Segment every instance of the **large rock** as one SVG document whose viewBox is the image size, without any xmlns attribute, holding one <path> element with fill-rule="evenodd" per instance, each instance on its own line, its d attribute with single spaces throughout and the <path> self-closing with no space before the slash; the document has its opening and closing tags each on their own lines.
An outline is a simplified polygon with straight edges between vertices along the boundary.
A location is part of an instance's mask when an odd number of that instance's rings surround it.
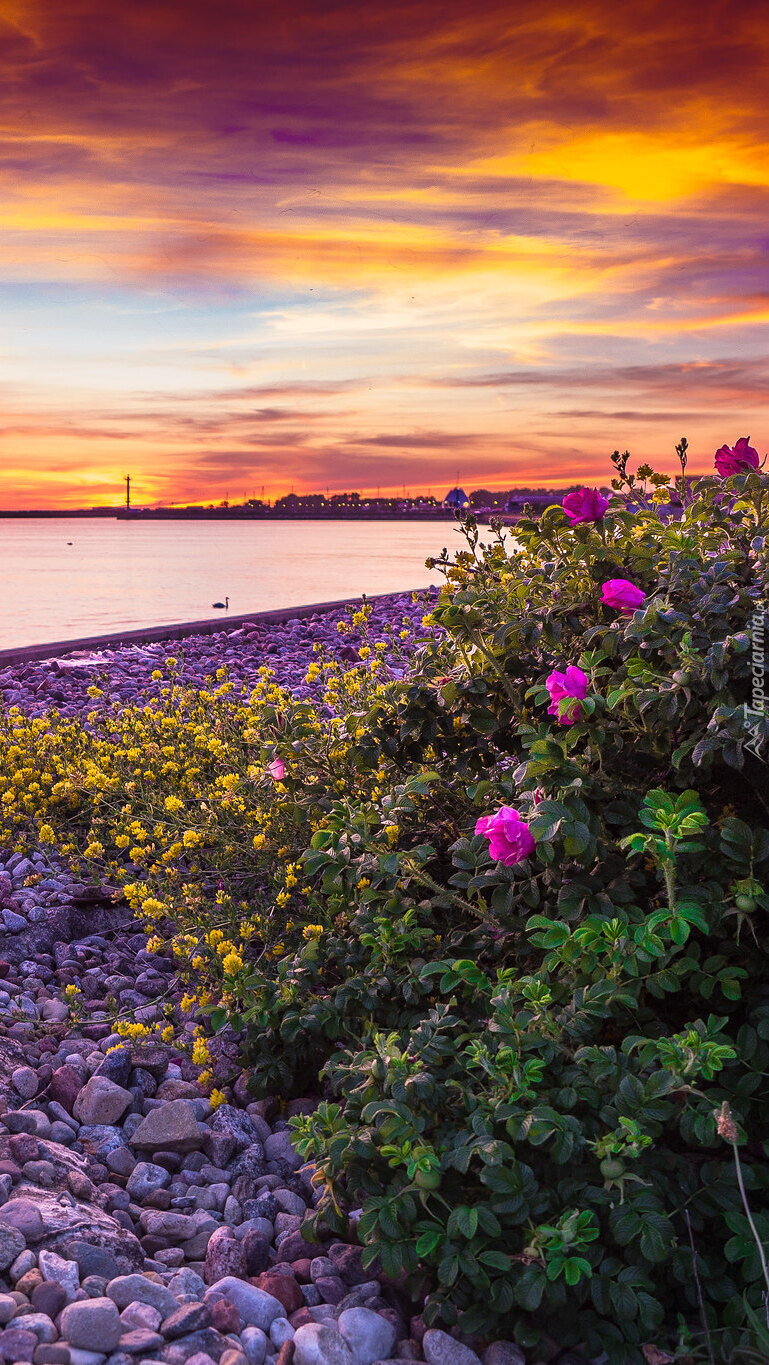
<svg viewBox="0 0 769 1365">
<path fill-rule="evenodd" d="M 116 1278 L 109 1283 L 106 1290 L 107 1295 L 121 1310 L 134 1302 L 146 1303 L 159 1310 L 164 1318 L 170 1316 L 178 1307 L 178 1303 L 172 1292 L 163 1285 L 148 1279 L 140 1274 L 132 1274 Z"/>
<path fill-rule="evenodd" d="M 44 1232 L 43 1220 L 36 1204 L 22 1198 L 16 1198 L 6 1203 L 0 1210 L 0 1224 L 4 1224 L 17 1229 L 27 1243 L 33 1243 L 41 1240 Z"/>
<path fill-rule="evenodd" d="M 106 1212 L 94 1204 L 75 1198 L 69 1193 L 59 1196 L 54 1191 L 24 1184 L 16 1187 L 10 1200 L 0 1210 L 0 1221 L 15 1217 L 14 1204 L 23 1202 L 25 1226 L 34 1228 L 34 1235 L 27 1236 L 27 1241 L 37 1250 L 41 1245 L 53 1249 L 67 1257 L 70 1243 L 79 1242 L 102 1248 L 113 1256 L 121 1270 L 128 1271 L 143 1267 L 144 1253 L 136 1236 L 122 1227 Z M 41 1224 L 35 1223 L 32 1210 L 36 1210 Z"/>
<path fill-rule="evenodd" d="M 116 1305 L 110 1298 L 93 1298 L 67 1305 L 62 1311 L 60 1319 L 61 1338 L 75 1348 L 107 1354 L 115 1349 L 120 1339 L 122 1326 Z"/>
<path fill-rule="evenodd" d="M 106 1076 L 94 1074 L 78 1094 L 73 1111 L 74 1117 L 83 1125 L 112 1125 L 117 1123 L 134 1102 L 131 1092 L 116 1084 Z"/>
<path fill-rule="evenodd" d="M 526 1360 L 523 1351 L 514 1343 L 508 1341 L 500 1340 L 490 1344 L 486 1349 L 482 1357 L 483 1365 L 526 1365 Z"/>
<path fill-rule="evenodd" d="M 267 1162 L 262 1144 L 258 1142 L 253 1142 L 238 1155 L 232 1170 L 233 1181 L 232 1194 L 242 1202 L 247 1199 L 255 1197 L 257 1193 L 257 1180 L 267 1173 Z"/>
<path fill-rule="evenodd" d="M 428 1365 L 480 1365 L 479 1357 L 475 1352 L 442 1330 L 431 1328 L 426 1331 L 424 1335 L 422 1345 L 424 1357 Z"/>
<path fill-rule="evenodd" d="M 184 1336 L 211 1325 L 211 1317 L 208 1307 L 200 1302 L 190 1302 L 180 1306 L 162 1321 L 160 1330 L 165 1338 L 169 1340 Z"/>
<path fill-rule="evenodd" d="M 185 1365 L 186 1361 L 193 1365 L 206 1365 L 206 1362 L 219 1361 L 225 1350 L 232 1350 L 234 1344 L 231 1339 L 221 1334 L 212 1327 L 208 1327 L 172 1341 L 161 1349 L 160 1359 L 168 1365 Z"/>
<path fill-rule="evenodd" d="M 171 1181 L 171 1173 L 163 1167 L 150 1162 L 140 1161 L 135 1165 L 128 1178 L 126 1188 L 132 1199 L 140 1202 L 155 1190 L 167 1188 Z"/>
<path fill-rule="evenodd" d="M 66 1259 L 47 1248 L 42 1248 L 38 1255 L 38 1266 L 44 1281 L 58 1284 L 65 1292 L 70 1302 L 74 1299 L 80 1284 L 79 1268 L 76 1262 Z"/>
<path fill-rule="evenodd" d="M 216 1296 L 226 1298 L 236 1306 L 246 1324 L 259 1327 L 267 1333 L 272 1323 L 276 1318 L 284 1316 L 284 1305 L 273 1296 L 247 1282 L 227 1275 L 213 1284 L 206 1293 L 206 1302 L 213 1302 Z"/>
<path fill-rule="evenodd" d="M 102 1076 L 108 1079 L 118 1086 L 126 1088 L 128 1084 L 132 1068 L 131 1051 L 127 1045 L 118 1045 L 108 1052 L 94 1072 L 94 1076 Z"/>
<path fill-rule="evenodd" d="M 80 1075 L 73 1067 L 65 1063 L 54 1071 L 49 1086 L 49 1092 L 51 1099 L 59 1103 L 68 1113 L 72 1114 L 74 1106 L 83 1084 Z"/>
<path fill-rule="evenodd" d="M 182 1099 L 170 1101 L 151 1111 L 143 1120 L 130 1139 L 130 1145 L 136 1149 L 156 1151 L 164 1150 L 179 1153 L 186 1153 L 200 1148 L 202 1144 L 202 1134 L 191 1101 Z"/>
<path fill-rule="evenodd" d="M 365 1307 L 353 1307 L 340 1312 L 337 1324 L 338 1329 L 350 1348 L 356 1365 L 373 1365 L 373 1362 L 386 1359 L 391 1355 L 396 1339 L 396 1330 L 392 1323 L 377 1313 Z"/>
<path fill-rule="evenodd" d="M 39 1346 L 38 1339 L 34 1332 L 25 1331 L 22 1326 L 16 1327 L 12 1326 L 0 1332 L 0 1359 L 10 1362 L 32 1362 L 35 1350 Z M 18 1321 L 23 1322 L 23 1318 Z"/>
<path fill-rule="evenodd" d="M 241 1241 L 236 1238 L 232 1229 L 226 1226 L 217 1228 L 209 1238 L 206 1249 L 204 1277 L 207 1284 L 211 1285 L 229 1276 L 244 1280 L 248 1272 L 247 1255 Z"/>
<path fill-rule="evenodd" d="M 353 1355 L 342 1334 L 330 1325 L 312 1322 L 298 1327 L 294 1337 L 294 1365 L 354 1365 Z"/>
<path fill-rule="evenodd" d="M 223 1104 L 215 1112 L 210 1121 L 210 1127 L 214 1133 L 227 1134 L 234 1140 L 235 1150 L 239 1152 L 245 1149 L 258 1140 L 257 1134 L 248 1115 L 242 1111 L 229 1104 Z"/>
<path fill-rule="evenodd" d="M 295 1171 L 303 1164 L 303 1158 L 298 1155 L 291 1143 L 291 1132 L 287 1130 L 278 1130 L 265 1139 L 264 1152 L 268 1161 L 275 1161 Z"/>
</svg>

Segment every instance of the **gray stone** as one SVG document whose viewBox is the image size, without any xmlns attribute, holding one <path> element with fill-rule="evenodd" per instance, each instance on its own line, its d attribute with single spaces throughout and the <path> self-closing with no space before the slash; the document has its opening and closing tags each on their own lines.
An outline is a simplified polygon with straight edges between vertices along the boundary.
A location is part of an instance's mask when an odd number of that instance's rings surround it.
<svg viewBox="0 0 769 1365">
<path fill-rule="evenodd" d="M 10 1294 L 0 1293 L 0 1327 L 5 1327 L 12 1319 L 15 1315 L 18 1307 L 16 1300 Z"/>
<path fill-rule="evenodd" d="M 20 1230 L 3 1220 L 0 1224 L 0 1270 L 6 1270 L 25 1249 L 26 1241 Z M 3 1207 L 3 1214 L 8 1205 Z"/>
<path fill-rule="evenodd" d="M 121 1310 L 133 1302 L 148 1303 L 159 1310 L 167 1318 L 179 1306 L 173 1293 L 163 1285 L 150 1280 L 139 1274 L 131 1274 L 117 1278 L 108 1283 L 106 1294 Z"/>
<path fill-rule="evenodd" d="M 200 1329 L 210 1326 L 211 1320 L 209 1309 L 204 1303 L 188 1303 L 180 1306 L 162 1322 L 161 1329 L 164 1337 L 170 1340 L 187 1335 Z"/>
<path fill-rule="evenodd" d="M 203 1135 L 190 1100 L 179 1099 L 169 1101 L 152 1110 L 141 1122 L 129 1140 L 134 1149 L 162 1150 L 184 1153 L 199 1149 L 202 1144 Z"/>
<path fill-rule="evenodd" d="M 392 1323 L 367 1307 L 353 1307 L 343 1311 L 338 1317 L 338 1329 L 351 1349 L 355 1365 L 372 1365 L 376 1361 L 388 1358 L 391 1354 L 397 1338 L 397 1332 Z"/>
<path fill-rule="evenodd" d="M 83 1125 L 114 1125 L 134 1103 L 132 1094 L 103 1075 L 93 1075 L 79 1093 L 74 1103 L 73 1112 L 75 1118 Z"/>
<path fill-rule="evenodd" d="M 140 1224 L 145 1233 L 151 1236 L 164 1239 L 168 1245 L 176 1245 L 180 1242 L 185 1242 L 195 1235 L 199 1228 L 192 1216 L 169 1210 L 146 1209 L 141 1213 Z"/>
<path fill-rule="evenodd" d="M 121 1325 L 116 1305 L 111 1298 L 93 1298 L 69 1304 L 62 1311 L 60 1319 L 61 1335 L 71 1346 L 89 1351 L 109 1352 L 117 1346 L 121 1335 Z"/>
<path fill-rule="evenodd" d="M 159 1329 L 163 1315 L 149 1304 L 134 1302 L 120 1313 L 121 1322 L 126 1329 L 131 1330 L 138 1328 L 144 1328 L 154 1332 Z"/>
<path fill-rule="evenodd" d="M 230 1228 L 223 1226 L 216 1229 L 211 1235 L 206 1248 L 204 1277 L 207 1284 L 212 1285 L 228 1276 L 232 1276 L 238 1279 L 245 1279 L 248 1272 L 247 1253 L 243 1243 L 237 1239 Z"/>
<path fill-rule="evenodd" d="M 170 1281 L 168 1286 L 171 1292 L 177 1296 L 188 1294 L 198 1299 L 202 1299 L 206 1289 L 204 1281 L 200 1275 L 189 1267 L 184 1267 L 177 1272 Z"/>
<path fill-rule="evenodd" d="M 297 1154 L 291 1143 L 291 1134 L 289 1130 L 280 1130 L 266 1138 L 264 1144 L 264 1153 L 267 1160 L 284 1163 L 292 1170 L 297 1170 L 302 1164 L 303 1159 Z"/>
<path fill-rule="evenodd" d="M 46 1114 L 36 1108 L 17 1111 L 11 1111 L 4 1116 L 4 1121 L 10 1133 L 27 1133 L 43 1138 L 50 1137 L 51 1124 Z"/>
<path fill-rule="evenodd" d="M 11 1326 L 0 1333 L 0 1358 L 9 1362 L 27 1362 L 33 1360 L 34 1353 L 39 1344 L 37 1338 L 33 1332 L 27 1332 L 23 1328 Z"/>
<path fill-rule="evenodd" d="M 65 1252 L 69 1244 L 75 1240 L 87 1241 L 92 1245 L 102 1247 L 113 1255 L 121 1270 L 128 1271 L 143 1265 L 144 1253 L 135 1235 L 117 1224 L 111 1216 L 93 1203 L 83 1201 L 79 1198 L 61 1198 L 57 1192 L 24 1184 L 17 1187 L 14 1198 L 0 1209 L 0 1228 L 7 1211 L 13 1209 L 17 1202 L 35 1206 L 43 1225 L 41 1236 L 30 1240 L 42 1240 L 48 1248 Z M 59 1148 L 71 1163 L 84 1166 L 83 1158 L 65 1148 Z"/>
<path fill-rule="evenodd" d="M 9 1268 L 8 1273 L 9 1279 L 15 1284 L 28 1271 L 37 1267 L 37 1258 L 34 1252 L 26 1248 L 16 1259 Z"/>
<path fill-rule="evenodd" d="M 329 1324 L 314 1322 L 298 1327 L 294 1337 L 294 1365 L 354 1365 L 353 1356 L 347 1343 L 340 1333 Z"/>
<path fill-rule="evenodd" d="M 204 1353 L 215 1361 L 219 1360 L 224 1351 L 232 1348 L 233 1341 L 212 1328 L 204 1328 L 167 1344 L 162 1349 L 162 1358 L 169 1365 L 185 1365 L 186 1361 L 200 1353 Z"/>
<path fill-rule="evenodd" d="M 483 1365 L 526 1365 L 525 1355 L 517 1345 L 508 1341 L 500 1340 L 492 1343 L 487 1347 L 482 1356 Z"/>
<path fill-rule="evenodd" d="M 423 1353 L 427 1365 L 480 1365 L 480 1359 L 475 1352 L 440 1329 L 430 1328 L 425 1332 L 422 1344 Z"/>
<path fill-rule="evenodd" d="M 103 1247 L 92 1245 L 84 1241 L 74 1240 L 66 1245 L 67 1258 L 76 1262 L 80 1272 L 81 1280 L 88 1276 L 96 1275 L 102 1277 L 108 1282 L 120 1274 L 120 1268 L 114 1255 Z"/>
<path fill-rule="evenodd" d="M 268 1347 L 268 1339 L 265 1333 L 257 1327 L 251 1325 L 244 1328 L 240 1336 L 242 1348 L 249 1365 L 263 1365 Z"/>
<path fill-rule="evenodd" d="M 128 1177 L 126 1188 L 132 1199 L 140 1202 L 155 1190 L 167 1188 L 171 1181 L 171 1173 L 163 1167 L 150 1162 L 140 1161 L 134 1167 Z"/>
<path fill-rule="evenodd" d="M 206 1302 L 212 1301 L 214 1296 L 223 1297 L 230 1300 L 238 1309 L 245 1324 L 257 1326 L 267 1333 L 275 1318 L 284 1316 L 285 1310 L 283 1304 L 273 1296 L 247 1282 L 227 1275 L 212 1285 L 206 1295 Z"/>
<path fill-rule="evenodd" d="M 137 1163 L 136 1159 L 126 1146 L 120 1146 L 107 1154 L 105 1163 L 111 1172 L 128 1177 L 134 1169 Z"/>
<path fill-rule="evenodd" d="M 136 1328 L 122 1334 L 119 1343 L 119 1350 L 133 1356 L 151 1356 L 155 1350 L 163 1345 L 163 1336 L 146 1328 Z"/>
<path fill-rule="evenodd" d="M 0 1210 L 0 1237 L 3 1224 L 16 1228 L 26 1242 L 35 1242 L 42 1237 L 44 1229 L 43 1219 L 36 1205 L 30 1201 L 20 1198 L 9 1200 Z"/>
<path fill-rule="evenodd" d="M 37 1074 L 31 1067 L 25 1066 L 13 1070 L 11 1081 L 13 1086 L 22 1099 L 29 1100 L 37 1094 L 40 1084 Z"/>
<path fill-rule="evenodd" d="M 70 1365 L 103 1365 L 107 1357 L 105 1353 L 72 1346 L 68 1348 L 70 1357 Z"/>
<path fill-rule="evenodd" d="M 278 1207 L 283 1213 L 304 1218 L 307 1207 L 306 1201 L 292 1191 L 282 1188 L 278 1188 L 271 1193 L 270 1198 L 275 1201 Z"/>
<path fill-rule="evenodd" d="M 242 1111 L 229 1104 L 223 1104 L 215 1112 L 210 1122 L 211 1132 L 228 1134 L 235 1141 L 235 1151 L 240 1152 L 258 1140 L 256 1131 L 248 1115 Z"/>
<path fill-rule="evenodd" d="M 116 1047 L 103 1058 L 94 1074 L 108 1079 L 120 1087 L 127 1087 L 132 1067 L 131 1050 L 123 1045 Z"/>
<path fill-rule="evenodd" d="M 42 1312 L 38 1311 L 31 1313 L 27 1313 L 18 1319 L 19 1325 L 23 1326 L 24 1331 L 33 1331 L 40 1344 L 52 1344 L 58 1337 L 58 1332 L 50 1316 Z"/>
<path fill-rule="evenodd" d="M 73 1299 L 80 1284 L 79 1268 L 76 1262 L 65 1259 L 53 1251 L 44 1248 L 40 1250 L 38 1257 L 38 1267 L 45 1281 L 51 1281 L 61 1286 L 67 1294 L 69 1301 Z"/>
<path fill-rule="evenodd" d="M 2 911 L 2 917 L 5 930 L 13 934 L 18 933 L 27 928 L 27 922 L 23 917 L 4 907 Z"/>
<path fill-rule="evenodd" d="M 286 1341 L 293 1340 L 296 1331 L 286 1317 L 275 1319 L 271 1325 L 269 1333 L 270 1340 L 275 1348 L 279 1350 Z"/>
</svg>

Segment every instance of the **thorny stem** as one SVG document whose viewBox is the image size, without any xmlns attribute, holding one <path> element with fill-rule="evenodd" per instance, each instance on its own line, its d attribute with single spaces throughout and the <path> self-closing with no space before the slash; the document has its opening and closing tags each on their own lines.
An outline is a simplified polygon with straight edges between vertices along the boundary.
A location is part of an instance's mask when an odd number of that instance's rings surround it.
<svg viewBox="0 0 769 1365">
<path fill-rule="evenodd" d="M 710 1332 L 705 1311 L 702 1289 L 697 1264 L 696 1250 L 689 1212 L 686 1208 L 685 1215 L 688 1230 L 691 1253 L 692 1266 L 701 1318 L 705 1336 L 710 1365 L 715 1365 L 715 1361 Z"/>
<path fill-rule="evenodd" d="M 480 637 L 468 630 L 468 634 L 472 642 L 489 662 L 499 677 L 508 696 L 515 707 L 518 703 L 518 699 L 514 690 L 511 686 L 509 680 L 493 654 L 486 646 Z"/>
<path fill-rule="evenodd" d="M 667 830 L 665 837 L 666 843 L 671 852 L 671 860 L 663 862 L 662 869 L 668 900 L 668 906 L 671 914 L 675 914 L 675 900 L 676 896 L 675 875 L 675 865 L 673 851 L 673 837 L 671 831 Z"/>
<path fill-rule="evenodd" d="M 446 888 L 441 886 L 426 873 L 408 865 L 407 869 L 411 878 L 419 884 L 440 894 L 450 900 L 459 907 L 468 911 L 478 918 L 484 921 L 488 919 L 488 911 L 476 906 L 454 893 L 448 892 Z"/>
<path fill-rule="evenodd" d="M 769 1271 L 762 1242 L 752 1216 L 744 1184 L 737 1142 L 730 1138 L 733 1153 L 738 1184 L 743 1205 L 749 1226 L 758 1250 L 764 1279 L 767 1289 L 764 1295 L 764 1304 L 767 1317 L 767 1326 L 769 1326 Z"/>
</svg>

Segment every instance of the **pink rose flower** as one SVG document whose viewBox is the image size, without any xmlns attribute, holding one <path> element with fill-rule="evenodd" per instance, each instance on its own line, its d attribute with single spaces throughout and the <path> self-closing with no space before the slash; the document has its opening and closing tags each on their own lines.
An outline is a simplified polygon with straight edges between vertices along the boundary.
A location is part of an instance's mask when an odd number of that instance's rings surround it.
<svg viewBox="0 0 769 1365">
<path fill-rule="evenodd" d="M 559 704 L 562 699 L 569 697 L 581 699 L 587 695 L 588 687 L 588 676 L 577 666 L 569 665 L 564 673 L 554 670 L 546 680 L 545 684 L 551 699 L 548 714 L 558 717 Z M 578 702 L 564 713 L 559 719 L 562 725 L 569 725 L 580 719 L 582 714 L 582 709 Z"/>
<path fill-rule="evenodd" d="M 518 812 L 512 807 L 502 806 L 495 814 L 478 819 L 475 828 L 475 833 L 484 835 L 489 841 L 491 858 L 508 866 L 513 866 L 530 855 L 535 847 L 535 841 L 529 830 L 527 825 Z"/>
<path fill-rule="evenodd" d="M 596 488 L 590 489 L 584 487 L 569 494 L 563 499 L 562 507 L 571 525 L 575 526 L 579 524 L 600 521 L 603 517 L 609 505 L 609 500 L 602 496 Z"/>
<path fill-rule="evenodd" d="M 759 467 L 759 460 L 758 453 L 749 443 L 750 437 L 738 439 L 733 449 L 724 444 L 715 454 L 715 467 L 721 477 L 726 478 L 736 474 L 748 472 Z"/>
<path fill-rule="evenodd" d="M 286 769 L 283 760 L 276 758 L 268 765 L 267 770 L 268 774 L 277 782 L 281 781 L 284 778 Z"/>
<path fill-rule="evenodd" d="M 602 599 L 605 605 L 615 608 L 626 614 L 631 614 L 646 601 L 646 595 L 636 586 L 628 580 L 622 579 L 612 579 L 602 584 Z"/>
</svg>

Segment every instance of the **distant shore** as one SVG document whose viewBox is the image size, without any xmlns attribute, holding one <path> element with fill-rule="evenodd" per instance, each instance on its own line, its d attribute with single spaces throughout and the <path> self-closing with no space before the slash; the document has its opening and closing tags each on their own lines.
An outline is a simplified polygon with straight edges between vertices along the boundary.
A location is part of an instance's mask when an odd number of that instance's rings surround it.
<svg viewBox="0 0 769 1365">
<path fill-rule="evenodd" d="M 0 511 L 0 518 L 13 519 L 43 518 L 47 519 L 94 518 L 127 521 L 172 520 L 192 520 L 275 521 L 292 520 L 348 521 L 355 522 L 364 521 L 449 522 L 455 520 L 454 509 L 441 507 L 421 510 L 390 512 L 378 509 L 356 508 L 342 508 L 290 511 L 279 509 L 247 509 L 236 507 L 227 509 L 189 508 L 130 509 L 47 510 L 41 509 Z M 491 509 L 469 509 L 480 521 L 486 521 L 491 516 L 497 517 L 506 524 L 513 524 L 520 514 Z"/>
</svg>

